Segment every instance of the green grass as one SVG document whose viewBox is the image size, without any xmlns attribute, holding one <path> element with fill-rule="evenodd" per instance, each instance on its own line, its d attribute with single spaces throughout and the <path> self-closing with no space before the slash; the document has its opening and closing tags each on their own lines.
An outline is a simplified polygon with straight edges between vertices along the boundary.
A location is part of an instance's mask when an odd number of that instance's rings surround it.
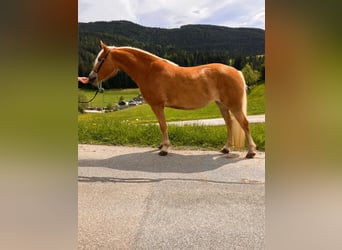
<svg viewBox="0 0 342 250">
<path fill-rule="evenodd" d="M 247 108 L 248 114 L 250 115 L 257 114 L 261 114 L 265 113 L 265 84 L 260 84 L 253 87 L 253 88 L 248 95 Z"/>
<path fill-rule="evenodd" d="M 160 127 L 156 125 L 145 125 L 131 124 L 127 122 L 121 122 L 106 118 L 92 120 L 92 122 L 79 122 L 79 142 L 93 144 L 116 145 L 147 146 L 159 146 L 161 139 Z M 186 126 L 182 127 L 178 126 L 169 126 L 168 131 L 170 140 L 173 147 L 180 147 L 208 149 L 220 150 L 226 142 L 226 126 Z M 251 124 L 251 131 L 259 150 L 265 150 L 265 128 L 264 124 Z"/>
<path fill-rule="evenodd" d="M 114 112 L 103 114 L 83 114 L 79 116 L 79 120 L 87 120 L 92 119 L 98 117 L 106 116 L 115 120 L 124 121 L 128 121 L 139 124 L 144 123 L 153 123 L 157 122 L 157 120 L 149 105 L 144 104 L 141 105 Z M 200 119 L 214 118 L 221 117 L 220 112 L 214 102 L 204 108 L 197 110 L 186 111 L 184 110 L 179 110 L 168 108 L 165 109 L 165 113 L 167 121 L 195 120 Z"/>
<path fill-rule="evenodd" d="M 140 93 L 139 89 L 128 89 L 116 90 L 112 89 L 110 90 L 106 90 L 105 89 L 103 93 L 98 93 L 98 94 L 94 100 L 89 104 L 89 107 L 106 107 L 109 103 L 112 104 L 118 104 L 119 100 L 120 97 L 123 96 L 125 101 L 128 101 L 135 97 Z M 87 100 L 90 100 L 95 94 L 96 90 L 83 89 L 79 89 L 78 91 L 86 96 Z"/>
<path fill-rule="evenodd" d="M 148 104 L 138 106 L 110 113 L 100 114 L 79 114 L 78 118 L 79 130 L 79 143 L 118 145 L 153 146 L 158 146 L 161 140 L 161 134 L 158 126 L 148 123 L 156 123 L 157 120 Z M 176 126 L 168 126 L 168 131 L 171 144 L 175 147 L 186 147 L 219 150 L 226 142 L 226 130 L 225 126 L 186 126 L 182 127 Z M 202 109 L 189 111 L 179 110 L 167 108 L 165 109 L 167 121 L 190 120 L 213 118 L 222 117 L 215 103 L 212 103 Z M 264 113 L 265 109 L 264 100 L 264 83 L 253 88 L 248 96 L 248 114 L 259 114 Z M 112 103 L 116 104 L 120 96 L 124 96 L 126 101 L 138 95 L 139 89 L 130 89 L 128 90 L 105 90 L 105 97 L 101 97 L 102 93 L 96 98 L 98 106 L 107 106 L 99 103 L 102 100 L 115 100 Z M 265 150 L 265 124 L 250 124 L 251 132 L 259 150 Z M 94 93 L 93 91 L 88 91 L 80 90 L 91 98 Z"/>
</svg>

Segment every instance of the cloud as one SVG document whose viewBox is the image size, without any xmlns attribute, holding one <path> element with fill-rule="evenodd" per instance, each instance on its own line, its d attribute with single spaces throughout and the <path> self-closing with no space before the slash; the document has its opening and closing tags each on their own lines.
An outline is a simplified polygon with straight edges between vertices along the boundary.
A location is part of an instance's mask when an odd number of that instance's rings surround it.
<svg viewBox="0 0 342 250">
<path fill-rule="evenodd" d="M 210 24 L 232 26 L 255 27 L 264 28 L 265 5 L 264 0 L 171 0 L 99 0 L 95 1 L 91 0 L 79 0 L 79 22 L 122 20 L 129 20 L 145 26 L 174 28 L 186 24 Z"/>
<path fill-rule="evenodd" d="M 135 11 L 130 1 L 120 0 L 100 0 L 96 1 L 90 0 L 79 0 L 78 15 L 78 21 L 81 22 L 105 21 L 118 20 L 130 20 L 134 21 L 137 19 L 136 16 Z"/>
</svg>

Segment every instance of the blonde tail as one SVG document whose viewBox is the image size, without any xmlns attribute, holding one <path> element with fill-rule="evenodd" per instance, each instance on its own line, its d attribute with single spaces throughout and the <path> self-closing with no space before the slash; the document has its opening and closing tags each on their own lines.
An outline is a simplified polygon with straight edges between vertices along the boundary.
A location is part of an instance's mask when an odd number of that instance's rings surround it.
<svg viewBox="0 0 342 250">
<path fill-rule="evenodd" d="M 241 149 L 245 147 L 245 133 L 236 119 L 232 114 L 232 126 L 231 130 L 232 132 L 232 136 L 233 144 L 235 149 Z M 244 92 L 242 102 L 242 107 L 244 115 L 247 117 L 247 94 L 245 90 Z M 245 86 L 246 86 L 245 80 L 243 75 L 241 71 L 239 71 L 241 75 Z"/>
</svg>

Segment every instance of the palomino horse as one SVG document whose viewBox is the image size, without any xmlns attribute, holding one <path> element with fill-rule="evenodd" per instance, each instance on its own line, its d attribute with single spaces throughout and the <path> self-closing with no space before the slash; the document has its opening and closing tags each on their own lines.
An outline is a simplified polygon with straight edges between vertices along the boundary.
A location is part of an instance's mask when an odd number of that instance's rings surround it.
<svg viewBox="0 0 342 250">
<path fill-rule="evenodd" d="M 245 80 L 241 72 L 232 67 L 217 63 L 191 67 L 182 67 L 175 64 L 150 53 L 136 48 L 128 47 L 114 47 L 106 46 L 101 40 L 101 45 L 102 49 L 99 53 L 96 59 L 92 70 L 89 75 L 89 82 L 95 86 L 99 87 L 100 83 L 105 80 L 116 75 L 119 69 L 128 74 L 137 84 L 146 103 L 150 105 L 158 120 L 162 135 L 162 140 L 159 155 L 167 155 L 170 144 L 167 131 L 167 126 L 164 111 L 165 107 L 188 110 L 202 108 L 212 101 L 216 102 L 221 112 L 226 124 L 227 130 L 227 142 L 220 152 L 227 154 L 235 141 L 235 147 L 243 147 L 246 134 L 248 145 L 248 152 L 245 158 L 254 158 L 256 151 L 256 146 L 252 138 L 246 116 L 246 104 L 247 104 Z M 243 140 L 233 140 L 233 134 L 239 134 L 243 134 Z M 234 127 L 234 123 L 240 124 Z M 231 117 L 231 113 L 235 118 Z"/>
</svg>

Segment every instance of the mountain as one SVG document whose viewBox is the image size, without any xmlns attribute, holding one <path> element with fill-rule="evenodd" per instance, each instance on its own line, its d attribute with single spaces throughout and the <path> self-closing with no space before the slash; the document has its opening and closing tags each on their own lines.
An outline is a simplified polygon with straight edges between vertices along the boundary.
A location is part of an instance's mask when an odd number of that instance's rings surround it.
<svg viewBox="0 0 342 250">
<path fill-rule="evenodd" d="M 227 51 L 233 56 L 242 55 L 255 55 L 264 54 L 265 36 L 265 30 L 254 28 L 233 28 L 211 25 L 185 25 L 178 28 L 169 29 L 145 27 L 128 21 L 112 21 L 110 22 L 102 22 L 80 23 L 78 25 L 80 43 L 82 43 L 82 37 L 87 36 L 89 40 L 102 40 L 109 45 L 122 46 L 132 46 L 139 47 L 149 45 L 148 47 L 155 46 L 172 47 L 177 50 L 196 51 Z"/>
</svg>

